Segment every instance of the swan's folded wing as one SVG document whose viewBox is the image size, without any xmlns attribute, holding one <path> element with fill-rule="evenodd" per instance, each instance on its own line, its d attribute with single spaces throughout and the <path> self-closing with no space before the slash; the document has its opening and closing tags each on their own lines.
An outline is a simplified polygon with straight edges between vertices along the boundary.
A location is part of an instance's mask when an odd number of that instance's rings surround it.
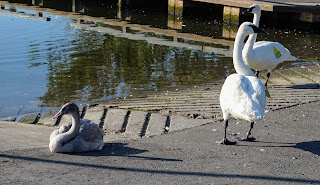
<svg viewBox="0 0 320 185">
<path fill-rule="evenodd" d="M 262 109 L 265 109 L 266 104 L 266 100 L 265 87 L 261 80 L 255 77 L 247 77 L 247 78 L 250 82 L 252 85 L 253 92 L 252 99 L 258 103 Z"/>
<path fill-rule="evenodd" d="M 233 74 L 228 77 L 225 82 L 223 86 L 221 91 L 220 100 L 221 108 L 226 110 L 228 112 L 234 117 L 239 119 L 243 119 L 249 121 L 253 121 L 258 120 L 263 118 L 264 114 L 264 106 L 262 107 L 259 102 L 260 98 L 263 102 L 263 98 L 260 97 L 264 95 L 264 93 L 262 89 L 257 88 L 257 86 L 262 85 L 264 89 L 264 87 L 260 80 L 255 77 L 251 77 L 258 80 L 252 80 L 250 76 L 249 78 L 237 74 Z"/>
<path fill-rule="evenodd" d="M 81 127 L 79 133 L 80 137 L 82 138 L 86 141 L 94 141 L 98 139 L 102 140 L 103 138 L 103 132 L 98 126 L 98 125 L 89 120 L 81 120 Z"/>
<path fill-rule="evenodd" d="M 281 61 L 284 61 L 291 58 L 296 58 L 292 56 L 290 51 L 280 43 L 278 42 L 263 41 L 259 41 L 259 42 L 254 43 L 253 49 L 257 52 L 257 55 L 261 55 L 265 58 Z M 264 54 L 266 55 L 263 55 Z"/>
</svg>

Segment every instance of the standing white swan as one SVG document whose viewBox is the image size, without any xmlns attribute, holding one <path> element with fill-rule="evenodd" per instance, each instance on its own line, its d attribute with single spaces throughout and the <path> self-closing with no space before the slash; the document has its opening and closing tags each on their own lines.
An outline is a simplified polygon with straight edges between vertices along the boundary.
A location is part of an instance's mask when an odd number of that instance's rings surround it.
<svg viewBox="0 0 320 185">
<path fill-rule="evenodd" d="M 67 124 L 52 132 L 50 139 L 49 148 L 51 152 L 84 152 L 96 150 L 100 150 L 104 147 L 103 136 L 103 131 L 98 126 L 98 125 L 88 120 L 80 120 L 79 110 L 77 105 L 73 103 L 66 103 L 61 109 L 53 118 L 57 118 L 62 116 L 65 114 L 71 114 L 72 118 L 72 123 Z"/>
<path fill-rule="evenodd" d="M 266 103 L 265 91 L 265 87 L 262 83 L 261 80 L 254 76 L 254 74 L 245 64 L 242 57 L 242 47 L 245 39 L 249 34 L 258 33 L 265 33 L 261 29 L 257 28 L 253 23 L 245 22 L 240 25 L 235 39 L 233 55 L 233 63 L 237 74 L 233 74 L 227 77 L 223 86 L 222 87 L 220 97 L 220 105 L 222 110 L 224 121 L 224 139 L 221 141 L 217 141 L 217 143 L 226 144 L 235 144 L 235 142 L 231 142 L 227 140 L 226 135 L 228 124 L 228 120 L 231 115 L 236 118 L 245 120 L 251 122 L 249 131 L 246 136 L 243 140 L 249 140 L 249 137 L 254 124 L 254 121 L 262 119 L 264 116 L 264 111 Z"/>
<path fill-rule="evenodd" d="M 244 61 L 247 66 L 252 69 L 256 70 L 256 77 L 258 77 L 259 71 L 268 70 L 265 86 L 267 86 L 271 71 L 280 63 L 285 61 L 296 60 L 296 57 L 292 56 L 289 50 L 281 44 L 277 42 L 263 41 L 255 42 L 258 34 L 251 34 L 245 44 L 244 48 L 242 52 Z M 261 9 L 259 5 L 252 5 L 246 12 L 254 14 L 253 22 L 258 28 L 261 15 Z"/>
</svg>

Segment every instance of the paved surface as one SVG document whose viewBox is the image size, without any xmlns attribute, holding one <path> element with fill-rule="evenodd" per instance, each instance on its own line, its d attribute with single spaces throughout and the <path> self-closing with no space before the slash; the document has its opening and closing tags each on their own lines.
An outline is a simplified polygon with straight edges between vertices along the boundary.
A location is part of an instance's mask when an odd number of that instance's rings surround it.
<svg viewBox="0 0 320 185">
<path fill-rule="evenodd" d="M 23 125 L 16 123 L 10 123 L 0 122 L 0 180 L 1 184 L 140 184 L 271 184 L 320 184 L 320 157 L 320 129 L 319 125 L 320 101 L 303 104 L 268 113 L 264 120 L 257 123 L 252 134 L 256 138 L 256 142 L 238 142 L 236 146 L 226 146 L 214 143 L 222 138 L 223 126 L 221 122 L 212 122 L 204 125 L 147 138 L 135 140 L 106 141 L 105 146 L 102 151 L 76 154 L 62 154 L 50 153 L 46 145 L 52 127 L 32 125 Z M 239 132 L 244 135 L 250 123 L 242 122 L 237 124 L 232 120 L 228 131 L 230 139 Z M 34 130 L 41 128 L 41 133 Z"/>
</svg>

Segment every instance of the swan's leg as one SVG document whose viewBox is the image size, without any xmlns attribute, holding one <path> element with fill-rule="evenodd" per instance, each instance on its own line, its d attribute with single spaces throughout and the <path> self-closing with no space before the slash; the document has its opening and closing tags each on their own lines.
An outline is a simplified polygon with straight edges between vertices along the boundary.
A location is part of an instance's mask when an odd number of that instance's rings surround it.
<svg viewBox="0 0 320 185">
<path fill-rule="evenodd" d="M 224 121 L 224 139 L 221 141 L 216 141 L 217 143 L 222 144 L 228 145 L 232 145 L 236 144 L 236 142 L 232 142 L 226 139 L 228 138 L 226 137 L 227 133 L 228 121 L 226 118 Z"/>
<path fill-rule="evenodd" d="M 251 122 L 250 125 L 249 131 L 248 131 L 246 136 L 246 140 L 249 140 L 249 136 L 251 135 L 251 131 L 254 125 L 254 122 Z"/>
<path fill-rule="evenodd" d="M 241 141 L 253 141 L 256 139 L 254 138 L 249 138 L 250 134 L 251 136 L 251 131 L 254 125 L 254 122 L 251 122 L 250 125 L 249 131 L 247 132 L 246 137 L 242 136 L 234 138 Z"/>
<path fill-rule="evenodd" d="M 257 69 L 256 72 L 255 77 L 257 77 L 258 79 L 259 71 Z"/>
<path fill-rule="evenodd" d="M 228 120 L 225 120 L 224 123 L 224 140 L 223 138 L 224 144 L 228 141 L 226 137 L 227 130 L 228 124 Z"/>
<path fill-rule="evenodd" d="M 265 83 L 265 87 L 267 87 L 267 84 L 270 76 L 270 72 L 268 72 L 267 75 L 267 79 Z"/>
</svg>

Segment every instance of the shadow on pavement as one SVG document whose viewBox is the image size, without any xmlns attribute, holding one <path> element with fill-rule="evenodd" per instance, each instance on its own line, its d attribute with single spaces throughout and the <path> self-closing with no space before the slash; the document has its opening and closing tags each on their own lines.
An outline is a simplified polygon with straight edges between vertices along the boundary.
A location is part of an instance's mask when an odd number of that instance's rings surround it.
<svg viewBox="0 0 320 185">
<path fill-rule="evenodd" d="M 316 155 L 320 156 L 320 141 L 311 141 L 296 143 L 292 143 L 274 142 L 256 141 L 253 142 L 260 143 L 270 144 L 271 145 L 266 145 L 262 147 L 285 147 L 291 148 L 291 147 L 299 149 L 305 151 L 310 152 Z M 248 145 L 243 143 L 245 142 L 240 142 L 242 143 L 237 144 L 237 146 L 247 146 L 254 147 L 252 146 L 254 145 Z M 260 147 L 262 146 L 254 146 L 255 147 Z"/>
<path fill-rule="evenodd" d="M 317 83 L 313 83 L 315 84 L 307 84 L 299 85 L 295 85 L 291 87 L 288 88 L 297 89 L 319 89 L 320 87 L 320 85 Z"/>
<path fill-rule="evenodd" d="M 82 153 L 70 153 L 69 155 L 91 156 L 116 156 L 140 159 L 150 160 L 169 161 L 177 162 L 181 162 L 183 160 L 178 159 L 158 158 L 153 157 L 135 156 L 135 154 L 139 154 L 144 153 L 149 151 L 147 150 L 136 149 L 134 148 L 129 147 L 125 146 L 128 144 L 124 143 L 106 143 L 103 149 L 99 151 L 86 152 Z"/>
<path fill-rule="evenodd" d="M 117 171 L 128 172 L 144 173 L 159 174 L 176 175 L 181 176 L 197 176 L 201 177 L 222 178 L 245 179 L 251 179 L 269 181 L 289 182 L 292 183 L 307 183 L 320 184 L 320 180 L 303 179 L 299 178 L 281 177 L 272 176 L 256 175 L 241 175 L 237 174 L 219 173 L 198 172 L 190 171 L 183 171 L 165 170 L 157 169 L 137 168 L 125 167 L 106 165 L 97 164 L 83 163 L 77 162 L 63 161 L 48 159 L 21 156 L 2 154 L 0 154 L 0 158 L 5 158 L 17 160 L 22 160 L 30 162 L 43 163 L 46 165 L 50 164 L 63 165 L 74 166 L 78 167 L 95 168 L 104 169 Z"/>
<path fill-rule="evenodd" d="M 310 152 L 319 156 L 320 156 L 320 141 L 311 141 L 309 142 L 305 142 L 297 143 L 294 147 L 302 150 Z"/>
</svg>

